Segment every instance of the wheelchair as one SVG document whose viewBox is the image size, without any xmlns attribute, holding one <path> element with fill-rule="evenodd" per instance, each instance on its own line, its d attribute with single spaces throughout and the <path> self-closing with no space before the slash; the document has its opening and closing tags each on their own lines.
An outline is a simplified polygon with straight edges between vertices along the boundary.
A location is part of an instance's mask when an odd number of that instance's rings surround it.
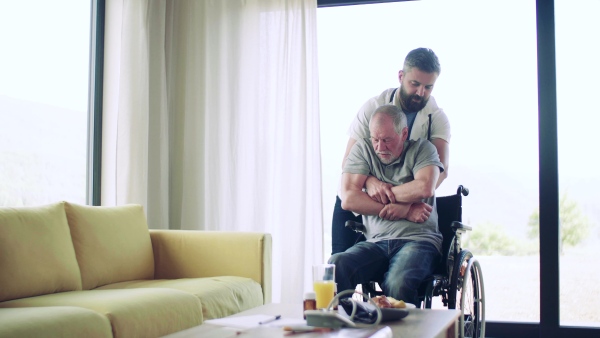
<svg viewBox="0 0 600 338">
<path fill-rule="evenodd" d="M 418 290 L 418 302 L 415 306 L 431 309 L 433 297 L 441 296 L 443 305 L 449 309 L 458 309 L 463 313 L 459 318 L 459 337 L 485 337 L 485 300 L 483 278 L 480 264 L 470 251 L 461 247 L 461 236 L 472 228 L 462 223 L 462 196 L 466 196 L 470 193 L 468 189 L 460 185 L 455 195 L 436 197 L 436 204 L 438 216 L 438 227 L 443 236 L 442 253 L 442 258 L 431 276 L 424 280 Z M 383 293 L 377 290 L 376 282 L 362 284 L 362 291 L 372 297 Z M 365 225 L 348 220 L 346 226 L 357 232 L 362 233 L 366 232 Z"/>
</svg>

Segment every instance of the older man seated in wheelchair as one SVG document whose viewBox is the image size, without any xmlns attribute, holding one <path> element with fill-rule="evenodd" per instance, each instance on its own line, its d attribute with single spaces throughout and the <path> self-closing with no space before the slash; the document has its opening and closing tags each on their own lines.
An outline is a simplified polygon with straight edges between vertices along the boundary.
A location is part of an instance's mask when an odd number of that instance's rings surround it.
<svg viewBox="0 0 600 338">
<path fill-rule="evenodd" d="M 369 124 L 371 138 L 357 141 L 347 157 L 343 171 L 341 196 L 343 208 L 363 215 L 366 241 L 358 243 L 344 252 L 335 254 L 328 261 L 336 265 L 336 278 L 338 291 L 354 289 L 356 285 L 382 279 L 382 288 L 385 295 L 410 303 L 416 303 L 418 289 L 422 281 L 432 274 L 441 257 L 442 235 L 438 229 L 435 202 L 435 186 L 440 174 L 444 169 L 435 147 L 427 139 L 407 140 L 408 132 L 406 118 L 400 109 L 392 105 L 383 105 L 376 110 Z M 383 182 L 390 184 L 390 193 L 379 201 L 370 197 L 363 189 L 368 176 L 373 176 Z"/>
<path fill-rule="evenodd" d="M 349 222 L 350 227 L 365 234 L 367 240 L 356 244 L 344 252 L 335 254 L 328 261 L 336 265 L 336 279 L 339 291 L 352 290 L 359 284 L 371 289 L 374 281 L 380 284 L 385 295 L 431 309 L 433 297 L 441 296 L 443 305 L 451 309 L 458 309 L 463 313 L 459 318 L 459 337 L 485 337 L 485 294 L 480 264 L 470 251 L 461 247 L 461 236 L 472 228 L 462 223 L 462 196 L 468 196 L 469 190 L 460 185 L 455 195 L 434 198 L 435 185 L 443 168 L 435 148 L 428 140 L 407 140 L 406 117 L 396 106 L 388 105 L 377 109 L 370 122 L 371 139 L 359 140 L 351 150 L 344 165 L 341 196 L 343 208 L 363 215 L 363 224 Z M 363 189 L 367 179 L 382 181 L 378 184 L 386 186 L 371 197 Z"/>
</svg>

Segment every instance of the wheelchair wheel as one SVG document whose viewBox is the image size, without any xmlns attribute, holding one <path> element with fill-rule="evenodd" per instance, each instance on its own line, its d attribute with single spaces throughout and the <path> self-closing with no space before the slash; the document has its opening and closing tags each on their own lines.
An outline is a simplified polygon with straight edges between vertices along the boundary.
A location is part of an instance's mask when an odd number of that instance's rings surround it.
<svg viewBox="0 0 600 338">
<path fill-rule="evenodd" d="M 451 278 L 449 297 L 449 309 L 458 309 L 462 311 L 462 315 L 459 319 L 459 337 L 470 337 L 474 338 L 485 337 L 485 305 L 484 288 L 480 264 L 473 256 L 471 252 L 467 250 L 462 250 L 459 254 Z"/>
</svg>

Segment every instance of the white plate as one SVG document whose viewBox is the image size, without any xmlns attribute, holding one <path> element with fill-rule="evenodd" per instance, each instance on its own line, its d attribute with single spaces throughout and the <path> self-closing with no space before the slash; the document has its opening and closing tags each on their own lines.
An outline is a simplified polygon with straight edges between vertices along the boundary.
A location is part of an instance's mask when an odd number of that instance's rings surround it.
<svg viewBox="0 0 600 338">
<path fill-rule="evenodd" d="M 415 304 L 409 303 L 405 303 L 406 307 L 404 308 L 381 308 L 382 316 L 382 322 L 402 319 L 402 318 L 406 317 L 409 313 L 408 309 L 412 309 L 416 308 Z"/>
<path fill-rule="evenodd" d="M 383 322 L 397 320 L 401 319 L 405 317 L 409 314 L 409 311 L 405 308 L 381 308 L 382 317 L 381 321 Z"/>
</svg>

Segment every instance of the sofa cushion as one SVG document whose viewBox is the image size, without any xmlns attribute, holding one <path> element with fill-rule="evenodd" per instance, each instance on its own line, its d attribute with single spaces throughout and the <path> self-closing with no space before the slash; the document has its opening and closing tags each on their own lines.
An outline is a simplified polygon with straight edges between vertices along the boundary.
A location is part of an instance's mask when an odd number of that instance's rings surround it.
<svg viewBox="0 0 600 338">
<path fill-rule="evenodd" d="M 0 308 L 41 307 L 52 306 L 73 306 L 85 308 L 99 313 L 107 317 L 111 324 L 114 337 L 157 337 L 162 336 L 202 324 L 202 313 L 199 299 L 193 295 L 178 290 L 154 288 L 146 289 L 77 291 L 53 294 L 21 299 L 0 303 Z"/>
<path fill-rule="evenodd" d="M 94 311 L 78 307 L 53 306 L 48 307 L 6 308 L 0 308 L 0 337 L 7 338 L 34 338 L 43 337 L 47 338 L 72 337 L 107 338 L 112 337 L 112 329 L 108 318 Z"/>
<path fill-rule="evenodd" d="M 65 208 L 78 262 L 81 272 L 82 286 L 84 290 L 94 289 L 99 286 L 123 281 L 143 279 L 152 279 L 154 275 L 154 261 L 150 237 L 142 205 L 131 205 L 112 207 L 84 206 L 65 202 Z"/>
<path fill-rule="evenodd" d="M 180 290 L 193 294 L 200 299 L 202 310 L 204 320 L 219 318 L 235 314 L 242 311 L 263 305 L 263 297 L 261 285 L 249 278 L 230 276 L 225 276 L 221 277 L 193 278 L 187 278 L 171 280 L 131 281 L 107 285 L 98 289 L 120 289 L 143 288 L 167 288 Z"/>
<path fill-rule="evenodd" d="M 80 273 L 68 226 L 63 202 L 44 206 L 16 208 L 0 208 L 0 301 L 15 299 L 57 292 L 78 290 L 82 288 Z"/>
</svg>

